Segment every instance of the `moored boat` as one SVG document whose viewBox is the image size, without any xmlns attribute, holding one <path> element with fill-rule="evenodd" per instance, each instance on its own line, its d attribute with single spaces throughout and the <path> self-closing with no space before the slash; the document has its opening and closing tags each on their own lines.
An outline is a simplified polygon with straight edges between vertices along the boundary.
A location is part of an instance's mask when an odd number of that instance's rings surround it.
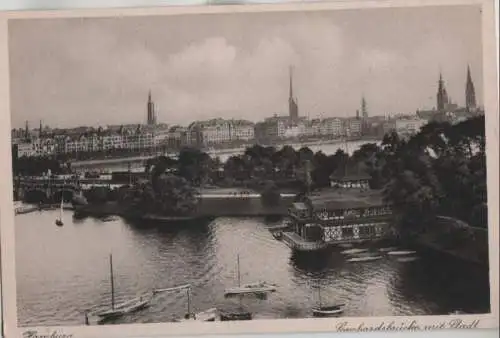
<svg viewBox="0 0 500 338">
<path fill-rule="evenodd" d="M 184 317 L 185 318 L 179 319 L 174 319 L 175 322 L 198 321 L 216 321 L 218 314 L 217 308 L 211 308 L 207 310 L 196 313 L 193 313 L 191 309 L 191 288 L 189 285 L 187 288 L 187 312 Z"/>
<path fill-rule="evenodd" d="M 398 251 L 389 251 L 387 254 L 391 256 L 404 256 L 416 254 L 416 251 L 408 250 L 402 250 Z"/>
<path fill-rule="evenodd" d="M 415 261 L 419 259 L 419 257 L 399 257 L 401 258 L 397 258 L 397 262 L 405 263 L 407 262 L 411 262 Z"/>
<path fill-rule="evenodd" d="M 313 316 L 318 317 L 330 317 L 337 316 L 343 313 L 344 312 L 345 304 L 340 304 L 331 306 L 316 307 L 312 309 L 313 313 Z"/>
<path fill-rule="evenodd" d="M 353 249 L 348 249 L 341 252 L 342 254 L 347 255 L 353 255 L 361 253 L 364 253 L 368 251 L 368 249 L 362 248 L 355 248 Z"/>
<path fill-rule="evenodd" d="M 378 251 L 381 252 L 389 252 L 397 250 L 397 248 L 395 247 L 387 247 L 383 248 L 379 248 Z"/>
<path fill-rule="evenodd" d="M 314 317 L 332 317 L 337 316 L 343 313 L 345 306 L 345 304 L 326 305 L 326 306 L 322 304 L 321 290 L 321 286 L 318 286 L 318 304 L 317 306 L 312 308 L 312 312 Z"/>
<path fill-rule="evenodd" d="M 367 262 L 372 261 L 379 260 L 383 258 L 382 256 L 364 256 L 362 257 L 353 257 L 347 260 L 347 262 Z"/>
<path fill-rule="evenodd" d="M 241 295 L 248 294 L 263 294 L 276 291 L 276 284 L 268 283 L 263 281 L 251 283 L 246 283 L 248 284 L 241 285 L 240 263 L 239 254 L 237 257 L 237 274 L 238 286 L 229 288 L 224 291 L 225 296 Z"/>
<path fill-rule="evenodd" d="M 282 231 L 275 231 L 277 232 L 273 232 L 272 234 L 275 239 L 280 240 L 282 239 L 283 235 Z"/>
<path fill-rule="evenodd" d="M 225 290 L 225 295 L 228 296 L 234 295 L 253 294 L 259 294 L 264 293 L 275 292 L 277 289 L 276 285 L 270 283 L 264 282 L 253 283 L 245 284 L 240 287 L 229 288 Z"/>
<path fill-rule="evenodd" d="M 245 311 L 233 311 L 229 312 L 223 311 L 220 314 L 220 320 L 223 321 L 228 321 L 247 320 L 251 320 L 253 315 L 249 312 Z"/>
</svg>

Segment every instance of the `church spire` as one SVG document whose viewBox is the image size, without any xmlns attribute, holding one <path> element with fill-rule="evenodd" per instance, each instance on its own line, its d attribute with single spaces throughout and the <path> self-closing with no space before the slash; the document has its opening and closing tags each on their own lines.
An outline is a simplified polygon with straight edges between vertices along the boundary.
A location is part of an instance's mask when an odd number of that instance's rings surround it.
<svg viewBox="0 0 500 338">
<path fill-rule="evenodd" d="M 29 124 L 27 120 L 25 122 L 25 134 L 24 132 L 25 139 L 29 139 Z"/>
<path fill-rule="evenodd" d="M 368 114 L 367 109 L 366 100 L 363 94 L 361 102 L 361 112 L 363 119 L 364 119 L 368 118 Z"/>
<path fill-rule="evenodd" d="M 466 87 L 465 91 L 466 107 L 468 111 L 474 110 L 476 107 L 476 100 L 474 83 L 473 83 L 470 70 L 470 66 L 468 64 L 467 69 Z"/>
<path fill-rule="evenodd" d="M 293 91 L 293 66 L 290 66 L 289 69 L 289 114 L 290 122 L 293 124 L 297 122 L 298 118 L 298 106 L 296 98 L 294 98 Z"/>
<path fill-rule="evenodd" d="M 148 93 L 147 110 L 147 123 L 148 125 L 152 125 L 156 124 L 156 118 L 155 113 L 156 115 L 154 103 L 152 100 L 151 90 L 150 89 Z"/>
<path fill-rule="evenodd" d="M 449 101 L 448 102 L 448 97 L 442 75 L 440 71 L 438 84 L 437 101 L 437 111 L 441 111 L 445 110 L 448 105 Z"/>
</svg>

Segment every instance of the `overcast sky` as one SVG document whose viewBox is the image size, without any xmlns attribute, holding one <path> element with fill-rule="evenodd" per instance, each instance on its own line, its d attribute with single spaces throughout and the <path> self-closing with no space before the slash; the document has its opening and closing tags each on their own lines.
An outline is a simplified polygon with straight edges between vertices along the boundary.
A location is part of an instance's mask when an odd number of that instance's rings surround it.
<svg viewBox="0 0 500 338">
<path fill-rule="evenodd" d="M 11 21 L 9 25 L 10 41 L 12 127 L 23 127 L 26 119 L 33 126 L 38 126 L 39 120 L 53 127 L 108 124 L 144 123 L 146 119 L 146 102 L 149 89 L 159 110 L 158 117 L 160 122 L 186 124 L 194 120 L 217 117 L 259 120 L 276 113 L 288 114 L 288 73 L 290 65 L 294 65 L 294 85 L 301 115 L 318 116 L 353 116 L 360 105 L 361 97 L 365 95 L 370 115 L 398 112 L 413 112 L 417 109 L 434 107 L 438 76 L 441 69 L 450 97 L 457 103 L 464 104 L 466 66 L 470 64 L 478 100 L 482 103 L 482 76 L 481 12 L 478 7 L 442 7 L 282 13 L 226 14 L 121 18 L 58 19 Z"/>
</svg>

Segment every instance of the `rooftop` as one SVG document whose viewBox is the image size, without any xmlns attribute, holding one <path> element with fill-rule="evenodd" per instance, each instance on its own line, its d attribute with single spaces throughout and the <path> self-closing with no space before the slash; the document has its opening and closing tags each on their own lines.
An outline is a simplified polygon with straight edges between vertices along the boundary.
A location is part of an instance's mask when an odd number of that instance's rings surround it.
<svg viewBox="0 0 500 338">
<path fill-rule="evenodd" d="M 325 209 L 330 210 L 352 208 L 362 208 L 386 205 L 383 200 L 382 190 L 371 190 L 365 191 L 334 189 L 325 189 L 325 190 L 314 193 L 309 196 L 309 199 L 312 205 L 313 209 Z"/>
</svg>

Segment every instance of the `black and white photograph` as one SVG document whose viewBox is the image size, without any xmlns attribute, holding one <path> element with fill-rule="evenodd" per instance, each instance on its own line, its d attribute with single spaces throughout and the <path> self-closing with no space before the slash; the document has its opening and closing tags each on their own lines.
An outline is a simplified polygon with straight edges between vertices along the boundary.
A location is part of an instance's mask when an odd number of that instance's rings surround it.
<svg viewBox="0 0 500 338">
<path fill-rule="evenodd" d="M 276 320 L 285 332 L 298 320 L 340 332 L 371 329 L 355 319 L 397 318 L 377 323 L 387 330 L 431 329 L 410 319 L 449 315 L 440 328 L 456 329 L 498 326 L 498 248 L 498 162 L 498 135 L 488 130 L 498 123 L 498 100 L 493 55 L 484 55 L 493 42 L 485 32 L 493 0 L 457 4 L 408 6 L 399 1 L 390 6 L 263 5 L 214 6 L 207 10 L 119 12 L 100 10 L 97 15 L 77 11 L 7 17 L 6 24 L 9 116 L 1 121 L 10 131 L 10 158 L 2 158 L 6 182 L 2 182 L 2 215 L 2 245 L 13 250 L 2 249 L 2 270 L 13 283 L 4 280 L 3 296 L 11 298 L 13 324 L 26 336 L 37 337 L 29 328 L 123 328 L 126 337 L 129 324 L 165 324 L 160 332 L 224 332 L 220 322 L 229 322 L 250 332 Z"/>
</svg>

